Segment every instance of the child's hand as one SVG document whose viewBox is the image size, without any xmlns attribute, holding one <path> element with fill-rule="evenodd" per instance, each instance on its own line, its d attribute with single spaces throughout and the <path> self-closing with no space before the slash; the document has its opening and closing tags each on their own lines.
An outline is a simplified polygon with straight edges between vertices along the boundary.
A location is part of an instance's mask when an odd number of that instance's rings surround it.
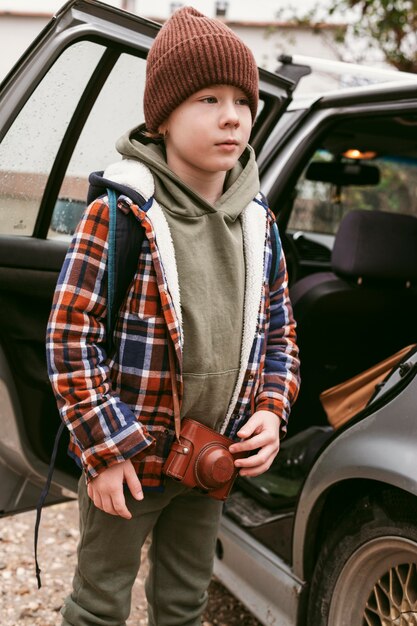
<svg viewBox="0 0 417 626">
<path fill-rule="evenodd" d="M 123 491 L 123 483 L 126 483 L 133 497 L 137 500 L 142 500 L 144 496 L 141 485 L 130 459 L 125 461 L 111 466 L 103 471 L 96 477 L 90 481 L 87 487 L 88 494 L 94 503 L 96 507 L 107 513 L 125 518 L 130 520 L 132 516 L 127 507 Z"/>
<path fill-rule="evenodd" d="M 257 476 L 268 470 L 280 448 L 280 418 L 275 414 L 269 411 L 261 410 L 254 413 L 243 427 L 238 431 L 237 435 L 245 441 L 232 444 L 229 448 L 231 453 L 246 451 L 259 450 L 256 454 L 235 461 L 235 466 L 241 468 L 239 474 L 242 476 Z"/>
</svg>

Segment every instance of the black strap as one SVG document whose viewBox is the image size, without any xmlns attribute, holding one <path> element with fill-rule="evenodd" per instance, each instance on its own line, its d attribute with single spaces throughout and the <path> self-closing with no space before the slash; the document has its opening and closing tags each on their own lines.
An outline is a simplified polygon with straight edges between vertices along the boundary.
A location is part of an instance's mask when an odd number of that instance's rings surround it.
<svg viewBox="0 0 417 626">
<path fill-rule="evenodd" d="M 269 277 L 269 285 L 271 288 L 278 277 L 281 254 L 281 249 L 282 247 L 277 223 L 274 219 L 271 226 L 271 244 L 272 252 L 271 267 Z M 267 212 L 269 209 L 267 200 L 265 195 L 261 192 L 259 192 L 260 198 L 255 196 L 254 201 L 264 208 Z"/>
<path fill-rule="evenodd" d="M 145 236 L 144 230 L 132 212 L 125 213 L 114 206 L 114 212 L 110 210 L 110 230 L 114 235 L 111 241 L 109 238 L 108 268 L 109 284 L 108 302 L 111 303 L 110 311 L 110 318 L 107 325 L 107 349 L 109 353 L 113 348 L 113 333 L 119 312 L 135 274 L 138 266 L 139 255 Z M 117 204 L 117 197 L 113 190 L 108 189 L 109 205 Z M 143 204 L 147 202 L 143 198 Z M 112 286 L 112 292 L 109 291 Z"/>
<path fill-rule="evenodd" d="M 46 498 L 49 492 L 51 482 L 60 439 L 65 427 L 65 425 L 62 421 L 56 435 L 51 458 L 46 481 L 38 501 L 36 509 L 36 518 L 34 536 L 34 550 L 35 558 L 36 576 L 39 590 L 41 587 L 41 570 L 39 566 L 37 555 L 38 540 L 42 509 Z"/>
</svg>

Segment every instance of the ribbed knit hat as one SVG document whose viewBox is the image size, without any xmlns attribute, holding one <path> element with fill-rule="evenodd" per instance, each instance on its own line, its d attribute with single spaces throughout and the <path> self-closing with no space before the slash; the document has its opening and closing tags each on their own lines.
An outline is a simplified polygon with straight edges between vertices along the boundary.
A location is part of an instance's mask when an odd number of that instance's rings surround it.
<svg viewBox="0 0 417 626">
<path fill-rule="evenodd" d="M 241 88 L 248 98 L 253 120 L 255 119 L 258 102 L 258 69 L 252 52 L 234 32 L 219 20 L 206 17 L 192 7 L 185 7 L 176 11 L 159 32 L 148 54 L 144 100 L 144 112 L 147 131 L 155 132 L 175 108 L 194 93 L 207 86 L 226 84 Z"/>
</svg>

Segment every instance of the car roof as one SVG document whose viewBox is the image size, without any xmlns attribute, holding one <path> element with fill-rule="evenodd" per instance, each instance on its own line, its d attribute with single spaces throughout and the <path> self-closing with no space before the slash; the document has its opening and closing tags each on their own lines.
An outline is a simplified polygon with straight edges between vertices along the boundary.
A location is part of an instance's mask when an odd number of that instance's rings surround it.
<svg viewBox="0 0 417 626">
<path fill-rule="evenodd" d="M 288 56 L 282 55 L 279 60 L 283 63 L 277 70 L 278 75 L 282 73 L 291 77 L 293 71 L 298 74 L 297 83 L 289 109 L 294 110 L 309 108 L 315 103 L 319 102 L 326 106 L 339 105 L 341 101 L 351 102 L 355 100 L 379 98 L 385 94 L 389 100 L 392 96 L 398 97 L 405 96 L 415 91 L 414 96 L 417 92 L 417 74 L 399 71 L 391 67 L 382 67 L 362 65 L 302 55 L 296 55 Z M 304 76 L 308 76 L 310 83 L 317 85 L 324 84 L 323 88 L 309 88 L 305 85 Z M 299 68 L 306 68 L 302 75 Z M 327 78 L 323 84 L 323 77 Z M 329 83 L 334 85 L 329 88 Z"/>
</svg>

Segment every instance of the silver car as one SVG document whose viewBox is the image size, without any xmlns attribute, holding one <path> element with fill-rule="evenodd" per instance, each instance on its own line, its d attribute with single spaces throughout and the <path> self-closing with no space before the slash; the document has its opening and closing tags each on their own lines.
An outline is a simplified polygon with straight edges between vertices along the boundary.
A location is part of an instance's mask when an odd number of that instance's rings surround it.
<svg viewBox="0 0 417 626">
<path fill-rule="evenodd" d="M 377 626 L 417 624 L 417 367 L 417 77 L 380 72 L 345 88 L 347 68 L 339 67 L 335 91 L 310 98 L 296 96 L 312 65 L 304 59 L 282 58 L 276 74 L 260 70 L 260 109 L 251 140 L 258 156 L 263 191 L 276 214 L 289 268 L 290 291 L 297 321 L 302 368 L 302 387 L 290 419 L 288 434 L 270 471 L 262 477 L 240 479 L 225 507 L 217 547 L 216 574 L 265 626 Z M 125 130 L 141 121 L 146 55 L 159 25 L 92 0 L 70 0 L 33 43 L 0 86 L 0 414 L 2 433 L 0 444 L 1 516 L 35 507 L 45 481 L 59 419 L 46 371 L 44 337 L 55 283 L 70 237 L 86 202 L 89 171 L 103 169 L 116 158 L 115 141 Z M 65 436 L 60 443 L 47 504 L 74 498 L 78 470 L 67 454 Z M 336 402 L 340 423 L 330 426 L 324 391 L 349 381 L 343 402 Z M 356 405 L 356 396 L 369 369 L 402 351 L 371 385 L 369 394 Z"/>
</svg>

